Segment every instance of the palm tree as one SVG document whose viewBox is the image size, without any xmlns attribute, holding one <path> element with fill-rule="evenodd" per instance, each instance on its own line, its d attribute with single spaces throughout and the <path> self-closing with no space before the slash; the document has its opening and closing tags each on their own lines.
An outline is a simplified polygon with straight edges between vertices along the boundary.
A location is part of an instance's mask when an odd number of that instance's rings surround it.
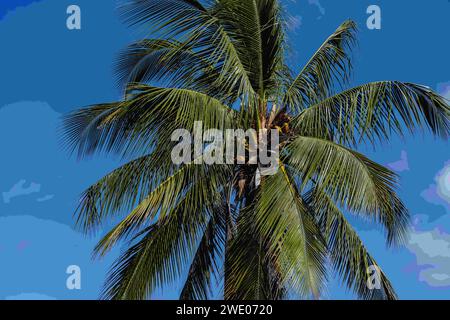
<svg viewBox="0 0 450 320">
<path fill-rule="evenodd" d="M 398 182 L 397 175 L 353 149 L 363 143 L 375 146 L 391 137 L 423 128 L 447 140 L 450 130 L 450 108 L 444 99 L 427 87 L 395 81 L 380 81 L 347 89 L 352 69 L 350 52 L 355 42 L 356 28 L 354 21 L 346 21 L 327 39 L 295 77 L 285 62 L 286 45 L 284 16 L 278 0 L 129 0 L 119 8 L 126 23 L 143 27 L 154 36 L 134 43 L 121 53 L 117 62 L 117 76 L 125 94 L 123 101 L 92 106 L 67 115 L 64 125 L 67 144 L 80 158 L 100 153 L 114 154 L 131 161 L 104 177 L 84 192 L 77 213 L 77 223 L 85 232 L 93 232 L 113 217 L 128 213 L 97 245 L 95 255 L 102 256 L 124 239 L 129 245 L 112 268 L 106 281 L 102 299 L 143 299 L 151 297 L 155 289 L 179 281 L 184 281 L 180 299 L 208 299 L 214 287 L 222 289 L 224 299 L 263 299 L 318 298 L 324 290 L 329 269 L 335 272 L 346 286 L 363 299 L 395 299 L 396 295 L 390 282 L 346 218 L 351 213 L 383 227 L 389 247 L 402 244 L 408 231 L 409 213 L 395 192 Z M 171 133 L 180 127 L 193 131 L 195 121 L 202 121 L 204 128 L 278 129 L 281 135 L 279 169 L 275 175 L 265 176 L 257 184 L 258 165 L 245 164 L 223 165 L 172 164 L 171 151 L 176 142 L 171 141 Z M 370 265 L 380 269 L 381 289 L 370 290 L 366 284 Z"/>
</svg>

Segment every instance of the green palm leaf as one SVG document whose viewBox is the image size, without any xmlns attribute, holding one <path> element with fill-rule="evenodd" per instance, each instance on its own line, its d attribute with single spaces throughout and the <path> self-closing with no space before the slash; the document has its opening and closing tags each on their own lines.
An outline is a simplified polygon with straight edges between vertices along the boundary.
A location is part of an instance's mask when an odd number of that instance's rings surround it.
<svg viewBox="0 0 450 320">
<path fill-rule="evenodd" d="M 243 295 L 232 295 L 232 298 L 247 299 L 257 299 L 262 297 L 254 294 L 259 292 L 257 287 L 259 282 L 263 281 L 260 276 L 269 273 L 263 268 L 265 264 L 276 265 L 282 278 L 276 280 L 278 284 L 275 291 L 293 291 L 302 297 L 318 297 L 325 281 L 325 272 L 324 263 L 326 251 L 324 244 L 321 240 L 321 235 L 308 209 L 303 202 L 296 188 L 284 167 L 278 173 L 265 179 L 261 183 L 260 189 L 256 191 L 256 200 L 254 206 L 244 210 L 238 224 L 238 228 L 244 235 L 238 234 L 232 248 L 233 255 L 230 259 L 232 265 L 230 273 L 233 275 L 232 288 Z M 259 270 L 253 266 L 258 265 L 265 261 Z M 274 289 L 265 291 L 273 293 Z M 251 247 L 248 243 L 254 243 Z"/>
<path fill-rule="evenodd" d="M 404 242 L 408 228 L 409 218 L 408 212 L 396 194 L 394 189 L 398 183 L 397 175 L 385 168 L 373 162 L 361 154 L 330 141 L 317 138 L 299 136 L 286 149 L 286 162 L 301 179 L 301 190 L 307 189 L 311 182 L 322 192 L 327 194 L 340 205 L 375 222 L 382 224 L 387 230 L 388 244 L 400 244 Z"/>
<path fill-rule="evenodd" d="M 317 215 L 317 219 L 324 230 L 326 236 L 328 249 L 330 252 L 330 258 L 334 268 L 346 284 L 348 288 L 354 290 L 361 299 L 381 299 L 396 300 L 397 296 L 392 285 L 379 265 L 367 250 L 359 236 L 347 220 L 342 212 L 327 195 L 321 195 L 317 198 L 314 190 L 307 197 L 307 201 L 313 208 Z M 381 289 L 370 290 L 367 284 L 369 267 L 376 267 L 380 272 L 380 279 Z"/>
<path fill-rule="evenodd" d="M 112 267 L 104 288 L 102 299 L 123 299 L 136 300 L 149 298 L 156 288 L 172 283 L 181 276 L 187 260 L 192 254 L 198 240 L 198 236 L 205 229 L 205 216 L 199 215 L 194 219 L 188 219 L 176 211 L 148 228 L 134 238 L 136 242 L 120 256 Z"/>
<path fill-rule="evenodd" d="M 224 105 L 218 100 L 202 93 L 186 89 L 153 87 L 140 84 L 133 84 L 128 87 L 127 94 L 127 100 L 118 103 L 93 106 L 73 113 L 64 118 L 64 134 L 69 149 L 73 152 L 77 152 L 80 157 L 88 156 L 98 152 L 117 153 L 126 157 L 151 153 L 158 142 L 173 145 L 171 141 L 171 134 L 175 129 L 183 128 L 192 132 L 196 121 L 201 121 L 205 130 L 211 128 L 223 129 L 236 127 L 238 121 L 235 111 L 231 108 Z"/>
<path fill-rule="evenodd" d="M 445 99 L 426 87 L 415 84 L 388 81 L 371 83 L 354 88 L 329 98 L 305 110 L 293 120 L 294 125 L 300 134 L 330 139 L 348 145 L 356 145 L 366 141 L 372 143 L 389 139 L 392 134 L 404 135 L 405 132 L 411 132 L 417 128 L 428 128 L 434 134 L 447 140 L 450 130 L 450 108 Z"/>
<path fill-rule="evenodd" d="M 352 68 L 351 59 L 349 55 L 349 51 L 356 41 L 355 35 L 356 29 L 356 24 L 352 21 L 346 21 L 324 42 L 298 75 L 289 85 L 283 99 L 283 104 L 285 108 L 289 108 L 295 112 L 298 112 L 307 107 L 307 105 L 316 103 L 330 96 L 334 91 L 336 82 L 342 86 L 348 82 Z"/>
<path fill-rule="evenodd" d="M 211 211 L 214 206 L 214 201 L 218 200 L 212 197 L 218 190 L 223 189 L 226 182 L 226 178 L 230 172 L 226 166 L 218 167 L 213 169 L 207 165 L 201 166 L 193 164 L 189 164 L 182 167 L 162 182 L 154 189 L 134 208 L 132 212 L 115 227 L 100 241 L 95 250 L 96 254 L 103 255 L 107 253 L 119 240 L 126 237 L 131 233 L 136 231 L 155 219 L 161 220 L 167 215 L 178 207 L 183 202 L 183 207 L 178 210 L 187 216 L 197 208 L 201 207 Z M 80 211 L 80 219 L 90 218 L 89 211 Z"/>
</svg>

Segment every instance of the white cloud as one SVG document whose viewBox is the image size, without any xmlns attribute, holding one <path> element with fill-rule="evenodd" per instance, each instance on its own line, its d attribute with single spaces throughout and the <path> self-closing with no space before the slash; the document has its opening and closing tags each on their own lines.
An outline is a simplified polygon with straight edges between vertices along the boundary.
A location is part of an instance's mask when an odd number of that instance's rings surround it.
<svg viewBox="0 0 450 320">
<path fill-rule="evenodd" d="M 36 201 L 39 202 L 44 202 L 52 200 L 55 196 L 56 195 L 50 194 L 37 199 Z"/>
<path fill-rule="evenodd" d="M 387 167 L 397 172 L 401 172 L 408 171 L 410 170 L 409 166 L 408 155 L 406 151 L 404 149 L 401 153 L 400 158 L 400 160 L 390 163 L 387 164 Z"/>
<path fill-rule="evenodd" d="M 445 165 L 443 169 L 439 171 L 435 178 L 435 183 L 430 185 L 427 189 L 422 192 L 421 195 L 425 200 L 431 203 L 445 207 L 448 210 L 450 210 L 450 160 Z"/>
<path fill-rule="evenodd" d="M 41 186 L 42 185 L 32 182 L 26 188 L 26 180 L 22 179 L 13 186 L 12 187 L 9 191 L 5 192 L 3 192 L 3 199 L 4 203 L 8 204 L 13 198 L 40 192 Z"/>
<path fill-rule="evenodd" d="M 432 277 L 437 280 L 440 281 L 444 281 L 450 279 L 450 275 L 446 274 L 439 274 L 435 273 L 437 274 L 432 274 Z"/>
<path fill-rule="evenodd" d="M 438 230 L 434 230 L 430 232 L 412 233 L 409 241 L 409 245 L 417 247 L 420 251 L 425 252 L 428 257 L 433 258 L 442 257 L 446 258 L 450 258 L 450 234 L 447 239 L 447 235 L 439 232 Z"/>
<path fill-rule="evenodd" d="M 436 229 L 427 231 L 418 231 L 416 230 L 410 234 L 410 238 L 407 247 L 416 257 L 416 264 L 420 267 L 419 276 L 419 280 L 426 283 L 430 286 L 435 287 L 450 287 L 450 234 L 449 234 L 437 228 Z"/>
</svg>

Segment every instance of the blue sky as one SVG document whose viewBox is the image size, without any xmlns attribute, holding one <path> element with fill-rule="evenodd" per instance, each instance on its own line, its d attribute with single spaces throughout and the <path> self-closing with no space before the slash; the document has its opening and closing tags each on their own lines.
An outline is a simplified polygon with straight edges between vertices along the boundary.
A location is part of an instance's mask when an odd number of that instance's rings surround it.
<svg viewBox="0 0 450 320">
<path fill-rule="evenodd" d="M 120 164 L 114 159 L 98 158 L 81 162 L 69 158 L 58 143 L 57 130 L 61 114 L 92 103 L 113 101 L 120 96 L 113 83 L 111 64 L 117 52 L 138 35 L 120 24 L 115 13 L 116 0 L 93 1 L 89 0 L 9 0 L 0 4 L 0 38 L 2 42 L 2 58 L 0 62 L 0 131 L 2 154 L 0 161 L 0 281 L 0 299 L 96 299 L 108 268 L 118 253 L 118 248 L 102 261 L 92 261 L 89 255 L 98 237 L 87 238 L 73 229 L 73 211 L 84 188 Z M 423 1 L 397 0 L 370 1 L 362 0 L 283 0 L 289 19 L 289 39 L 292 45 L 289 56 L 290 65 L 297 70 L 344 19 L 351 18 L 359 23 L 359 45 L 354 55 L 355 69 L 354 84 L 380 80 L 396 80 L 420 83 L 432 87 L 450 99 L 449 29 L 450 3 L 446 0 Z M 375 160 L 396 170 L 402 177 L 400 195 L 410 209 L 413 220 L 410 239 L 406 246 L 392 251 L 386 249 L 382 233 L 377 229 L 353 219 L 367 246 L 391 279 L 402 299 L 450 299 L 450 157 L 449 144 L 426 135 L 418 135 L 404 140 L 396 139 L 374 151 L 361 145 L 361 149 Z M 382 11 L 382 29 L 370 31 L 365 27 L 366 9 L 370 4 L 378 4 Z M 80 5 L 82 12 L 82 30 L 68 31 L 65 24 L 67 7 L 72 4 Z M 82 290 L 66 290 L 66 267 L 72 264 L 79 265 L 82 271 Z M 349 298 L 353 297 L 332 280 L 326 298 Z M 177 297 L 175 289 L 171 287 L 155 297 Z"/>
</svg>

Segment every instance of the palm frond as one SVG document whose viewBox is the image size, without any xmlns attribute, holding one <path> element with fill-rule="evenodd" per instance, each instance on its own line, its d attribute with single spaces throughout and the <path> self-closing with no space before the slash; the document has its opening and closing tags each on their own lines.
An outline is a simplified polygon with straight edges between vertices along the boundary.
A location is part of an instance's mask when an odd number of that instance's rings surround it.
<svg viewBox="0 0 450 320">
<path fill-rule="evenodd" d="M 120 53 L 116 62 L 115 71 L 118 83 L 122 88 L 126 88 L 130 83 L 147 83 L 152 81 L 168 83 L 172 87 L 179 87 L 181 83 L 187 82 L 195 72 L 191 71 L 196 69 L 200 61 L 198 61 L 199 57 L 186 45 L 175 40 L 155 39 L 144 39 L 130 45 Z"/>
<path fill-rule="evenodd" d="M 191 90 L 186 89 L 153 87 L 140 84 L 132 84 L 128 88 L 126 101 L 112 104 L 98 105 L 77 111 L 65 117 L 63 127 L 64 137 L 71 152 L 76 152 L 80 158 L 103 152 L 117 154 L 127 157 L 151 153 L 156 145 L 161 144 L 172 145 L 171 135 L 176 129 L 183 128 L 192 132 L 196 121 L 201 121 L 205 130 L 212 128 L 222 129 L 236 127 L 237 112 L 219 101 L 207 95 Z"/>
<path fill-rule="evenodd" d="M 192 255 L 198 240 L 199 235 L 204 231 L 207 222 L 204 210 L 198 212 L 195 220 L 184 215 L 184 210 L 179 206 L 175 211 L 161 219 L 155 224 L 148 227 L 134 237 L 135 244 L 131 246 L 120 256 L 112 267 L 107 278 L 102 295 L 102 299 L 140 300 L 149 298 L 156 288 L 169 284 L 180 278 L 187 262 Z"/>
<path fill-rule="evenodd" d="M 337 85 L 343 86 L 348 83 L 352 68 L 351 59 L 349 54 L 350 50 L 356 41 L 356 25 L 353 21 L 349 20 L 341 24 L 338 28 L 321 46 L 307 63 L 299 74 L 290 84 L 286 91 L 283 101 L 283 106 L 293 112 L 298 113 L 309 105 L 316 103 L 332 95 Z"/>
<path fill-rule="evenodd" d="M 139 83 L 156 84 L 174 88 L 188 89 L 202 93 L 219 100 L 225 104 L 231 104 L 239 98 L 235 94 L 236 90 L 229 90 L 217 81 L 221 75 L 220 65 L 214 65 L 200 53 L 188 44 L 182 43 L 175 40 L 155 39 L 145 39 L 134 43 L 129 46 L 121 52 L 116 62 L 115 71 L 119 87 L 123 88 L 127 88 L 130 83 Z"/>
<path fill-rule="evenodd" d="M 224 257 L 223 255 L 226 238 L 226 228 L 227 206 L 224 202 L 227 198 L 223 198 L 213 209 L 210 219 L 193 259 L 189 269 L 187 278 L 180 295 L 180 300 L 206 300 L 210 296 L 211 290 L 211 284 L 212 278 L 219 279 L 221 271 L 219 264 Z"/>
<path fill-rule="evenodd" d="M 125 210 L 131 210 L 137 203 L 141 202 L 148 193 L 153 190 L 165 180 L 173 174 L 174 166 L 162 166 L 171 160 L 158 153 L 158 156 L 152 155 L 144 156 L 131 161 L 102 178 L 83 192 L 78 208 L 75 213 L 77 220 L 77 225 L 82 231 L 87 233 L 94 231 L 108 218 Z"/>
<path fill-rule="evenodd" d="M 235 39 L 236 34 L 223 25 L 221 19 L 217 16 L 221 11 L 213 8 L 219 4 L 215 1 L 210 1 L 209 6 L 203 6 L 199 1 L 171 0 L 167 1 L 163 0 L 130 0 L 121 7 L 122 15 L 127 22 L 133 25 L 145 25 L 153 28 L 153 33 L 162 39 L 175 39 L 186 44 L 203 57 L 211 65 L 220 70 L 219 75 L 215 81 L 214 87 L 222 87 L 222 90 L 232 93 L 236 97 L 244 97 L 252 99 L 254 92 L 249 76 L 250 72 L 249 66 L 244 64 L 239 54 L 238 43 Z"/>
<path fill-rule="evenodd" d="M 161 32 L 161 39 L 165 35 L 172 33 L 175 34 L 181 34 L 190 30 L 202 23 L 204 18 L 209 14 L 208 8 L 203 5 L 202 1 L 194 0 L 127 0 L 122 2 L 118 8 L 120 17 L 129 25 L 144 25 L 151 26 L 151 32 Z"/>
<path fill-rule="evenodd" d="M 224 187 L 226 182 L 226 178 L 230 173 L 227 166 L 214 166 L 189 164 L 183 166 L 162 182 L 154 189 L 116 226 L 98 243 L 95 249 L 95 255 L 104 256 L 120 240 L 144 227 L 156 219 L 162 219 L 176 209 L 182 203 L 183 207 L 177 210 L 188 216 L 190 212 L 195 212 L 200 207 L 211 211 L 217 198 L 212 196 Z M 89 217 L 90 211 L 80 211 L 81 218 Z"/>
<path fill-rule="evenodd" d="M 327 244 L 330 255 L 330 259 L 334 268 L 342 280 L 347 286 L 351 290 L 355 291 L 359 298 L 367 300 L 378 299 L 396 300 L 397 296 L 392 285 L 381 268 L 367 250 L 359 236 L 348 221 L 343 213 L 334 203 L 331 198 L 326 195 L 316 196 L 315 191 L 311 191 L 305 199 L 317 215 L 316 219 L 322 227 L 327 240 Z M 374 267 L 380 271 L 380 279 L 381 289 L 376 289 L 371 290 L 367 284 L 369 276 L 369 267 Z"/>
<path fill-rule="evenodd" d="M 283 282 L 283 277 L 276 257 L 272 254 L 268 254 L 270 243 L 257 229 L 253 221 L 255 217 L 255 202 L 251 201 L 247 198 L 247 205 L 241 209 L 232 238 L 229 242 L 227 249 L 224 285 L 224 298 L 227 300 L 279 300 L 285 297 L 286 292 Z"/>
<path fill-rule="evenodd" d="M 257 193 L 254 210 L 249 212 L 254 214 L 242 213 L 242 224 L 253 226 L 252 231 L 260 238 L 264 240 L 262 249 L 265 249 L 264 261 L 269 262 L 278 267 L 278 273 L 281 277 L 277 286 L 282 289 L 294 291 L 302 297 L 318 297 L 324 284 L 326 276 L 324 261 L 326 250 L 319 231 L 288 173 L 282 164 L 278 173 L 263 180 Z M 235 260 L 245 265 L 245 259 L 248 255 L 246 245 L 242 242 L 240 247 L 236 246 L 234 250 L 238 256 Z M 240 276 L 240 265 L 237 265 L 233 273 Z"/>
<path fill-rule="evenodd" d="M 450 134 L 450 107 L 445 99 L 426 87 L 415 84 L 387 81 L 366 84 L 349 90 L 329 98 L 305 110 L 293 120 L 293 125 L 299 134 L 323 138 L 348 145 L 356 145 L 365 142 L 375 143 L 386 141 L 394 133 L 402 136 L 407 132 L 411 132 L 415 129 L 429 129 L 432 133 L 446 140 Z"/>
<path fill-rule="evenodd" d="M 283 53 L 284 39 L 279 6 L 278 1 L 270 0 L 251 0 L 247 1 L 229 0 L 225 0 L 217 2 L 215 16 L 219 19 L 221 24 L 234 41 L 236 49 L 242 63 L 246 68 L 254 91 L 262 95 L 277 90 L 276 85 L 279 81 L 277 72 L 283 67 Z"/>
<path fill-rule="evenodd" d="M 409 221 L 409 213 L 394 191 L 398 183 L 398 178 L 396 174 L 380 165 L 370 160 L 363 155 L 327 140 L 311 137 L 305 137 L 299 136 L 286 147 L 285 162 L 301 178 L 301 189 L 304 190 L 312 184 L 322 192 L 326 193 L 339 205 L 353 212 L 384 226 L 387 231 L 387 240 L 390 245 L 404 243 L 408 229 Z"/>
</svg>

